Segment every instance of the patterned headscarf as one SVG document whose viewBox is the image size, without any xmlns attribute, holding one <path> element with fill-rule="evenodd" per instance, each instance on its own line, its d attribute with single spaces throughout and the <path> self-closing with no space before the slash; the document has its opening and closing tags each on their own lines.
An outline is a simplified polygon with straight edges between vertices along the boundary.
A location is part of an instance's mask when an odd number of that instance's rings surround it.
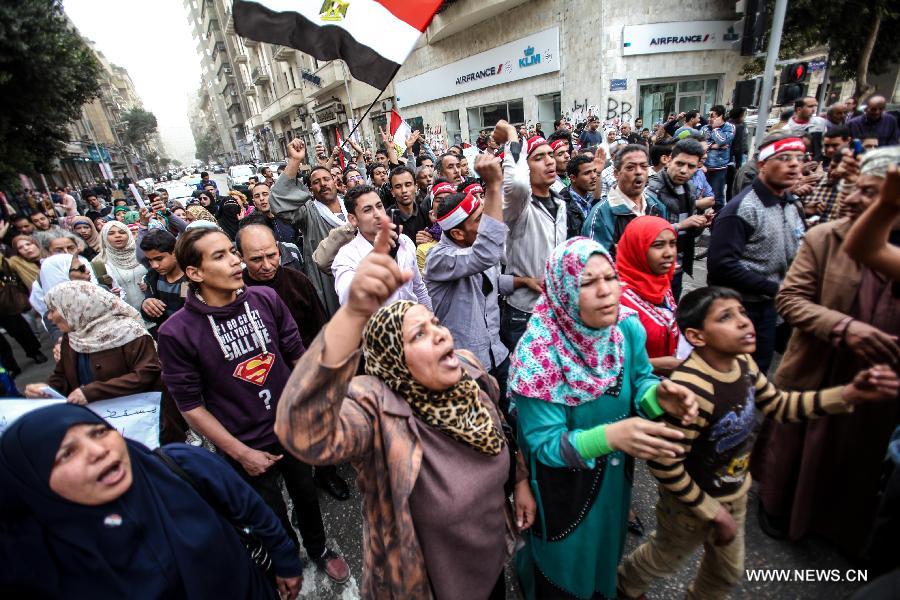
<svg viewBox="0 0 900 600">
<path fill-rule="evenodd" d="M 600 330 L 591 328 L 581 321 L 578 305 L 581 279 L 587 262 L 594 255 L 602 255 L 613 265 L 611 257 L 602 245 L 585 237 L 575 237 L 554 248 L 547 260 L 545 288 L 528 323 L 526 331 L 517 346 L 510 365 L 509 388 L 511 392 L 527 397 L 574 407 L 595 400 L 605 394 L 616 395 L 620 389 L 624 358 L 624 337 L 617 324 Z M 619 306 L 618 322 L 635 313 L 632 309 Z"/>
<path fill-rule="evenodd" d="M 863 157 L 860 167 L 860 175 L 871 175 L 882 178 L 886 178 L 887 171 L 889 166 L 900 163 L 900 146 L 893 146 L 891 147 L 879 148 L 866 153 Z"/>
<path fill-rule="evenodd" d="M 189 206 L 185 210 L 196 220 L 205 220 L 217 224 L 217 221 L 213 215 L 205 208 L 198 204 Z"/>
<path fill-rule="evenodd" d="M 130 228 L 124 223 L 117 221 L 112 221 L 105 224 L 102 229 L 100 235 L 103 249 L 101 255 L 103 262 L 110 263 L 119 269 L 126 270 L 131 270 L 138 267 L 139 263 L 136 257 L 136 244 Z M 114 228 L 125 232 L 128 236 L 128 240 L 125 247 L 121 249 L 114 248 L 110 243 L 108 239 L 108 235 Z"/>
<path fill-rule="evenodd" d="M 458 383 L 446 390 L 438 392 L 430 390 L 415 380 L 409 372 L 404 355 L 401 331 L 404 314 L 416 304 L 409 301 L 396 301 L 379 309 L 367 322 L 363 335 L 363 347 L 366 373 L 382 380 L 392 390 L 408 402 L 417 416 L 426 423 L 452 438 L 488 455 L 498 455 L 504 447 L 505 441 L 503 434 L 494 424 L 489 411 L 480 399 L 480 389 L 476 381 L 463 369 L 462 376 Z"/>
<path fill-rule="evenodd" d="M 68 334 L 69 344 L 75 352 L 88 354 L 120 347 L 144 335 L 149 335 L 142 322 L 140 314 L 123 300 L 94 283 L 83 281 L 67 281 L 54 287 L 46 294 L 45 299 L 48 309 L 56 310 L 72 329 Z"/>
</svg>

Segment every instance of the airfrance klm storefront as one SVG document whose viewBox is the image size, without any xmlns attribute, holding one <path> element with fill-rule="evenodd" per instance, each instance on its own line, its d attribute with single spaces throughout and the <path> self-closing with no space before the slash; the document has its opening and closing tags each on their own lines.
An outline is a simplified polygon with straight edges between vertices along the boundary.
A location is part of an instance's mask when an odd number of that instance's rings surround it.
<svg viewBox="0 0 900 600">
<path fill-rule="evenodd" d="M 552 27 L 426 71 L 395 82 L 395 93 L 400 113 L 406 119 L 422 118 L 423 124 L 433 132 L 438 128 L 449 144 L 476 140 L 481 129 L 491 127 L 501 118 L 513 123 L 542 122 L 544 132 L 552 131 L 552 122 L 560 113 L 559 56 L 559 27 Z"/>
</svg>

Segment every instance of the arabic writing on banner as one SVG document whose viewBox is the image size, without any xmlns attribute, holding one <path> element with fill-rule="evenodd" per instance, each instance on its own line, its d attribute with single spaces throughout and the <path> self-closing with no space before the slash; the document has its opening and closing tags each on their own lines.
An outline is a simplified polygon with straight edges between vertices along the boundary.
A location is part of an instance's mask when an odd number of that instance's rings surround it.
<svg viewBox="0 0 900 600">
<path fill-rule="evenodd" d="M 158 446 L 159 430 L 160 392 L 149 392 L 89 403 L 87 407 L 106 420 L 125 437 L 139 442 L 153 449 Z M 30 399 L 15 398 L 0 400 L 0 435 L 19 417 L 33 410 L 62 402 L 61 400 Z"/>
</svg>

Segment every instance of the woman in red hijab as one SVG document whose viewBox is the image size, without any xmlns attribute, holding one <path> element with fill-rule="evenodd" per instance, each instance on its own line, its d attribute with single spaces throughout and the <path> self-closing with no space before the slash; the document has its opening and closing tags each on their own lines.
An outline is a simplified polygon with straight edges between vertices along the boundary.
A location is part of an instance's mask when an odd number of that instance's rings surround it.
<svg viewBox="0 0 900 600">
<path fill-rule="evenodd" d="M 655 373 L 667 373 L 681 363 L 675 356 L 680 334 L 674 316 L 676 304 L 671 287 L 671 281 L 675 271 L 677 256 L 677 234 L 673 225 L 664 219 L 653 216 L 641 216 L 631 221 L 626 227 L 617 247 L 617 269 L 622 285 L 621 303 L 636 310 L 647 334 L 646 349 Z"/>
</svg>

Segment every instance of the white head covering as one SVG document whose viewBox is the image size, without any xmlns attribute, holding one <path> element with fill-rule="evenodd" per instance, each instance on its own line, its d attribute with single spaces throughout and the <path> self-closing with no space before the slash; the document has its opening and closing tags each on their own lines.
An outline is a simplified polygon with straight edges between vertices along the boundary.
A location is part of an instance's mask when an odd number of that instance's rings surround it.
<svg viewBox="0 0 900 600">
<path fill-rule="evenodd" d="M 46 294 L 45 299 L 48 309 L 56 310 L 71 328 L 68 337 L 69 344 L 74 351 L 88 354 L 120 347 L 144 335 L 149 335 L 143 324 L 139 312 L 118 297 L 99 286 L 86 281 L 66 281 L 56 286 Z"/>
<path fill-rule="evenodd" d="M 892 165 L 900 163 L 900 146 L 892 146 L 890 147 L 880 148 L 864 153 L 860 168 L 860 175 L 871 175 L 882 178 L 886 178 L 888 168 Z"/>
<path fill-rule="evenodd" d="M 29 299 L 32 306 L 42 317 L 48 310 L 45 301 L 45 294 L 58 285 L 70 280 L 69 273 L 72 264 L 73 256 L 69 254 L 58 254 L 46 258 L 42 263 L 38 279 L 34 282 Z M 78 261 L 85 266 L 90 276 L 92 285 L 99 285 L 89 262 L 83 256 L 77 256 Z"/>
<path fill-rule="evenodd" d="M 101 260 L 105 263 L 110 263 L 120 270 L 131 270 L 136 268 L 140 265 L 136 257 L 136 243 L 129 227 L 124 223 L 117 221 L 110 221 L 103 226 L 100 235 L 100 240 L 102 245 Z M 108 234 L 114 229 L 118 229 L 126 233 L 128 237 L 127 245 L 122 249 L 114 249 L 108 240 Z"/>
</svg>

